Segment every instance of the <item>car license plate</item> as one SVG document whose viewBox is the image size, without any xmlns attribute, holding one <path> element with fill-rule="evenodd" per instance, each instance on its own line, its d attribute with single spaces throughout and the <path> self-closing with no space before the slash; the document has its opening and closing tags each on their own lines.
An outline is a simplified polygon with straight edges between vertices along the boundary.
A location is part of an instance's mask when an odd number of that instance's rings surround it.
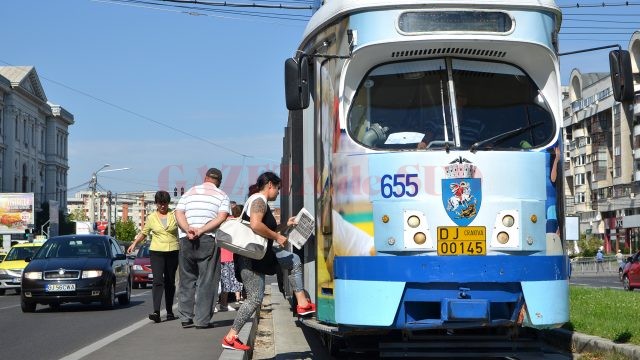
<svg viewBox="0 0 640 360">
<path fill-rule="evenodd" d="M 12 283 L 16 284 L 20 284 L 21 282 L 21 278 L 13 278 L 12 281 Z"/>
<path fill-rule="evenodd" d="M 77 290 L 75 284 L 48 284 L 46 287 L 46 291 L 49 292 L 58 292 L 73 291 Z"/>
<path fill-rule="evenodd" d="M 153 274 L 151 273 L 148 274 L 148 279 L 151 279 L 149 280 L 153 279 Z"/>
<path fill-rule="evenodd" d="M 482 226 L 476 226 L 460 227 L 451 226 L 447 227 L 437 227 L 437 251 L 438 255 L 486 255 L 486 227 Z"/>
</svg>

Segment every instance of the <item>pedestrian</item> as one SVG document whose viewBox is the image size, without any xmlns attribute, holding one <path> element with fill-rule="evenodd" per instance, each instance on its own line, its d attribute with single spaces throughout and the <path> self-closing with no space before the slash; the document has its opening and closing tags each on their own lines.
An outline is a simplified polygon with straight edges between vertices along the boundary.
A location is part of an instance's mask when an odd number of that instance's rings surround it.
<svg viewBox="0 0 640 360">
<path fill-rule="evenodd" d="M 229 213 L 229 198 L 226 193 L 219 188 L 222 180 L 222 172 L 216 168 L 211 168 L 206 172 L 203 184 L 192 187 L 180 198 L 175 211 L 176 218 L 179 227 L 180 245 L 179 267 L 180 271 L 178 302 L 178 312 L 183 328 L 195 326 L 198 330 L 212 327 L 210 321 L 213 315 L 214 303 L 217 298 L 218 284 L 220 277 L 219 257 L 220 253 L 216 245 L 214 235 L 220 224 L 225 221 Z"/>
<path fill-rule="evenodd" d="M 242 284 L 236 279 L 235 272 L 235 268 L 233 260 L 233 253 L 226 249 L 221 248 L 221 254 L 220 258 L 221 264 L 221 291 L 219 305 L 219 311 L 223 312 L 226 311 L 235 311 L 236 309 L 228 305 L 228 301 L 229 293 L 234 293 L 237 302 L 242 303 L 241 293 L 242 289 Z M 231 209 L 233 219 L 241 215 L 241 208 L 237 206 Z"/>
<path fill-rule="evenodd" d="M 150 235 L 151 241 L 149 248 L 150 261 L 153 277 L 152 297 L 153 301 L 153 312 L 147 316 L 156 323 L 161 323 L 160 310 L 163 293 L 165 298 L 166 318 L 167 322 L 175 319 L 172 308 L 176 288 L 175 279 L 179 256 L 178 229 L 174 211 L 169 209 L 170 195 L 167 191 L 156 191 L 154 199 L 157 209 L 146 217 L 144 228 L 134 239 L 127 252 L 132 253 L 139 242 L 143 241 Z"/>
<path fill-rule="evenodd" d="M 604 256 L 601 249 L 598 249 L 596 256 L 596 270 L 597 274 L 601 269 L 604 273 L 604 265 L 603 267 Z"/>
<path fill-rule="evenodd" d="M 265 274 L 274 275 L 278 269 L 279 260 L 276 254 L 283 250 L 275 248 L 279 246 L 284 248 L 287 238 L 276 231 L 277 227 L 277 222 L 267 202 L 277 199 L 281 184 L 281 179 L 272 172 L 265 172 L 259 176 L 255 185 L 250 188 L 250 193 L 257 190 L 247 201 L 248 208 L 243 216 L 243 220 L 248 220 L 253 231 L 269 239 L 266 254 L 261 260 L 255 260 L 235 254 L 234 263 L 238 267 L 243 285 L 247 295 L 246 299 L 237 312 L 236 317 L 230 330 L 221 342 L 223 348 L 245 351 L 251 349 L 239 340 L 237 335 L 242 327 L 261 304 L 264 296 L 265 282 Z M 304 290 L 300 290 L 303 298 L 298 300 L 298 308 L 303 307 L 304 312 L 315 311 L 315 306 L 306 298 Z M 294 264 L 296 260 L 283 251 L 280 256 L 286 258 L 283 262 Z M 290 218 L 288 222 L 293 222 L 294 218 Z M 300 272 L 300 289 L 302 285 Z M 275 240 L 278 245 L 274 244 Z"/>
<path fill-rule="evenodd" d="M 616 257 L 616 259 L 620 269 L 622 269 L 622 268 L 624 264 L 624 256 L 621 251 L 622 250 L 617 250 Z"/>
</svg>

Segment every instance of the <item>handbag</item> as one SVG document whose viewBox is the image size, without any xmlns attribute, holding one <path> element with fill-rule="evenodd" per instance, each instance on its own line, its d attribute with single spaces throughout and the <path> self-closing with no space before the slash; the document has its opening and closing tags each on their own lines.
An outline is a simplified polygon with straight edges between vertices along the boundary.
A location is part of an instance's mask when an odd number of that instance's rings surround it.
<svg viewBox="0 0 640 360">
<path fill-rule="evenodd" d="M 243 215 L 250 204 L 248 201 L 245 205 L 241 214 L 238 218 L 230 219 L 222 223 L 216 232 L 216 241 L 218 246 L 240 255 L 253 259 L 259 260 L 263 258 L 267 250 L 268 240 L 264 237 L 255 233 L 251 228 L 249 222 L 242 219 Z"/>
</svg>

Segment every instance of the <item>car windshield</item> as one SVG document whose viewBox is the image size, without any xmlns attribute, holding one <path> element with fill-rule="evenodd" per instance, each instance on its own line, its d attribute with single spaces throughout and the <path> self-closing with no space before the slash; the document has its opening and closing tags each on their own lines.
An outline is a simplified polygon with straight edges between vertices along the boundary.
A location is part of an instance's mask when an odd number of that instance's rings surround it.
<svg viewBox="0 0 640 360">
<path fill-rule="evenodd" d="M 37 254 L 36 258 L 107 258 L 108 254 L 105 241 L 99 238 L 87 238 L 83 239 L 73 238 L 68 239 L 60 239 L 47 241 L 40 252 Z"/>
<path fill-rule="evenodd" d="M 520 150 L 544 146 L 554 139 L 556 129 L 551 109 L 540 90 L 528 75 L 518 68 L 505 63 L 473 61 L 450 58 L 390 63 L 375 68 L 364 77 L 357 90 L 348 117 L 348 130 L 352 138 L 366 147 L 383 150 L 412 150 L 422 149 L 433 150 L 454 147 L 472 151 L 495 150 Z"/>
<path fill-rule="evenodd" d="M 148 258 L 150 257 L 149 252 L 149 246 L 142 246 L 139 250 L 137 254 L 137 257 L 140 258 Z"/>
<path fill-rule="evenodd" d="M 10 249 L 4 261 L 8 261 L 23 260 L 29 257 L 33 257 L 34 253 L 40 248 L 39 247 L 34 247 L 14 247 Z"/>
</svg>

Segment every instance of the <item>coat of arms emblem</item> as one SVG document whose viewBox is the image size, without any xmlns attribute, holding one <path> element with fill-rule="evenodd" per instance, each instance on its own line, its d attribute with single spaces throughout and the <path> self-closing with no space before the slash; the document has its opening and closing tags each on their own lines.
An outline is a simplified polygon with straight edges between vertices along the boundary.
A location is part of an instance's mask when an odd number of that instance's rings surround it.
<svg viewBox="0 0 640 360">
<path fill-rule="evenodd" d="M 466 226 L 470 224 L 476 216 L 480 208 L 481 202 L 481 179 L 473 177 L 477 166 L 472 164 L 467 160 L 460 157 L 445 167 L 446 178 L 442 180 L 442 201 L 448 215 L 458 226 Z"/>
</svg>

